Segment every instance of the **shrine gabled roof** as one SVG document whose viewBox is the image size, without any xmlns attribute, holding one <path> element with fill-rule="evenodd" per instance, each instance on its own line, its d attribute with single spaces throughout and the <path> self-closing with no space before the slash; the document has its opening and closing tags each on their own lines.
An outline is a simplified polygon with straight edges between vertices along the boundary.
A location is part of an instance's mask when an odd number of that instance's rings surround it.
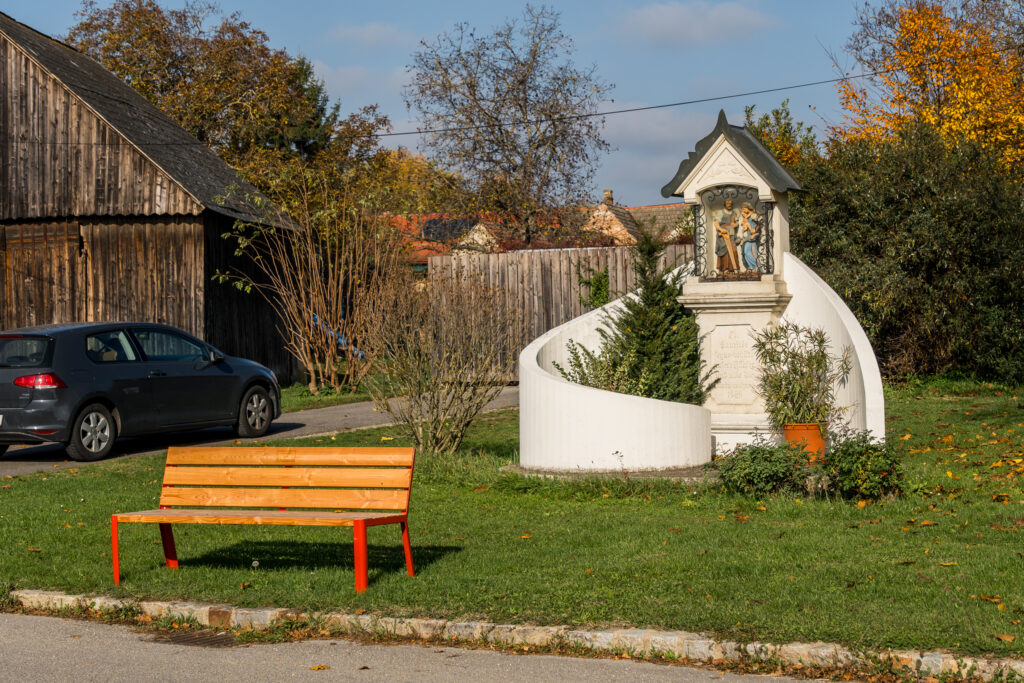
<svg viewBox="0 0 1024 683">
<path fill-rule="evenodd" d="M 661 190 L 662 197 L 683 196 L 675 193 L 681 184 L 698 165 L 720 136 L 724 135 L 726 139 L 762 177 L 772 190 L 780 192 L 804 190 L 799 182 L 786 170 L 763 144 L 745 126 L 735 126 L 728 123 L 724 110 L 719 115 L 716 126 L 712 132 L 696 144 L 695 149 L 681 162 L 675 175 Z"/>
</svg>

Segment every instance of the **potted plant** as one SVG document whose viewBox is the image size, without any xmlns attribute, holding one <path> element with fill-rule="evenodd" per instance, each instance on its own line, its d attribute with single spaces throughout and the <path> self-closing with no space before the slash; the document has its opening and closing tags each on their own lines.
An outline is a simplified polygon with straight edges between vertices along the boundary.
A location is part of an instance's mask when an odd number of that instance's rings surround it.
<svg viewBox="0 0 1024 683">
<path fill-rule="evenodd" d="M 829 353 L 829 340 L 825 330 L 801 326 L 790 321 L 766 328 L 755 335 L 755 354 L 761 365 L 761 375 L 757 391 L 763 399 L 770 424 L 789 442 L 799 444 L 811 454 L 810 461 L 824 456 L 824 428 L 842 411 L 836 404 L 835 387 L 845 385 L 852 367 L 850 349 L 845 347 L 839 356 Z"/>
</svg>

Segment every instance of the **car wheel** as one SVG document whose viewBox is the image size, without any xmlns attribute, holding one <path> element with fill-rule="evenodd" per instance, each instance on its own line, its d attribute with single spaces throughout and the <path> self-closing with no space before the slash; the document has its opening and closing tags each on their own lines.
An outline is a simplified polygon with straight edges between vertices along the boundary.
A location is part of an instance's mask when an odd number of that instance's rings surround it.
<svg viewBox="0 0 1024 683">
<path fill-rule="evenodd" d="M 0 456 L 4 455 L 8 449 L 9 445 L 5 444 L 0 444 Z"/>
<path fill-rule="evenodd" d="M 97 403 L 86 406 L 79 414 L 74 422 L 70 439 L 65 448 L 67 455 L 72 459 L 78 461 L 91 461 L 103 459 L 112 452 L 116 436 L 116 426 L 110 412 L 104 405 Z"/>
<path fill-rule="evenodd" d="M 242 399 L 237 423 L 235 431 L 238 436 L 245 437 L 257 437 L 262 436 L 268 432 L 272 419 L 272 405 L 267 391 L 262 386 L 254 386 L 247 391 Z"/>
</svg>

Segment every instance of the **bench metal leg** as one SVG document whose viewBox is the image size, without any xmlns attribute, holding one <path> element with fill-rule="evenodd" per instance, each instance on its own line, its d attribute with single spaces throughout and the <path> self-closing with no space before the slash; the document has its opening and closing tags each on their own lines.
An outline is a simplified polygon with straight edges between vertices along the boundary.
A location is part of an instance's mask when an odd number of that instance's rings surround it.
<svg viewBox="0 0 1024 683">
<path fill-rule="evenodd" d="M 170 569 L 178 569 L 178 562 L 171 524 L 167 523 L 159 523 L 162 544 L 165 557 L 165 564 Z"/>
<path fill-rule="evenodd" d="M 366 530 L 366 525 L 364 520 L 356 520 L 353 525 L 354 560 L 355 578 L 355 589 L 357 593 L 362 593 L 368 588 L 368 560 Z"/>
<path fill-rule="evenodd" d="M 406 563 L 408 576 L 415 576 L 413 562 L 408 526 L 407 522 L 400 522 Z"/>
<path fill-rule="evenodd" d="M 119 564 L 118 533 L 118 523 L 116 515 L 111 515 L 112 559 L 112 565 L 114 585 L 120 585 Z"/>
</svg>

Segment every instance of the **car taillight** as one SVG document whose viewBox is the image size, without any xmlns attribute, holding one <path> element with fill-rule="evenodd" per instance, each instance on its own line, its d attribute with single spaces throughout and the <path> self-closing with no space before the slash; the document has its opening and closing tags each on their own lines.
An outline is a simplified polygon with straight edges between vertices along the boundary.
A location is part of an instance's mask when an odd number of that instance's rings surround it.
<svg viewBox="0 0 1024 683">
<path fill-rule="evenodd" d="M 29 375 L 19 377 L 13 381 L 15 385 L 28 388 L 41 389 L 49 389 L 66 388 L 67 386 L 56 374 L 50 373 L 45 373 L 41 374 Z"/>
</svg>

